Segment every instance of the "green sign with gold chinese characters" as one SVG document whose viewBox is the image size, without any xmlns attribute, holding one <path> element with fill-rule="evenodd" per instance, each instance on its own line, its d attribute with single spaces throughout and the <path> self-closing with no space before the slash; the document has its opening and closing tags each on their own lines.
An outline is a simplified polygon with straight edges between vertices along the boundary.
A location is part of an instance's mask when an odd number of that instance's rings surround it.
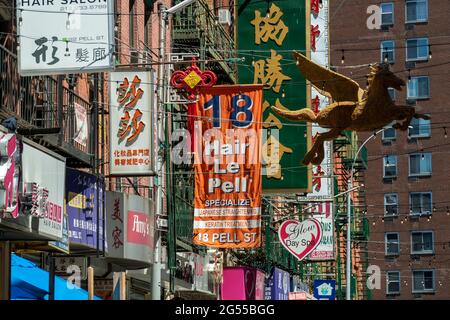
<svg viewBox="0 0 450 320">
<path fill-rule="evenodd" d="M 271 110 L 270 106 L 295 110 L 304 107 L 310 107 L 309 91 L 306 82 L 297 67 L 293 55 L 294 50 L 305 53 L 309 56 L 310 38 L 310 0 L 239 0 L 236 11 L 237 19 L 236 42 L 239 56 L 245 57 L 245 61 L 239 64 L 238 71 L 238 83 L 242 84 L 255 83 L 265 84 L 263 104 L 263 144 L 262 148 L 263 186 L 263 193 L 276 193 L 280 194 L 308 192 L 311 190 L 311 168 L 301 163 L 311 141 L 311 129 L 309 125 L 303 122 L 292 122 L 277 115 Z"/>
</svg>

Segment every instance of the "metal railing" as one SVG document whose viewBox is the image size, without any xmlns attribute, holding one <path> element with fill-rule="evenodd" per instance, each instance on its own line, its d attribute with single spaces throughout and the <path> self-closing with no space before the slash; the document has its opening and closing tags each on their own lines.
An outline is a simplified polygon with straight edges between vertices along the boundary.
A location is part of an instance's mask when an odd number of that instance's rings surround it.
<svg viewBox="0 0 450 320">
<path fill-rule="evenodd" d="M 56 78 L 49 76 L 21 77 L 18 73 L 17 56 L 12 52 L 0 44 L 0 114 L 1 118 L 16 117 L 18 121 L 18 127 L 26 129 L 53 129 L 60 128 L 64 141 L 82 152 L 89 153 L 89 144 L 87 140 L 85 145 L 74 140 L 77 135 L 77 129 L 75 105 L 80 105 L 79 110 L 86 114 L 86 121 L 85 125 L 90 126 L 90 103 L 72 91 L 62 85 Z M 62 108 L 62 114 L 58 113 L 58 104 L 61 100 Z M 58 87 L 63 95 L 58 100 Z"/>
</svg>

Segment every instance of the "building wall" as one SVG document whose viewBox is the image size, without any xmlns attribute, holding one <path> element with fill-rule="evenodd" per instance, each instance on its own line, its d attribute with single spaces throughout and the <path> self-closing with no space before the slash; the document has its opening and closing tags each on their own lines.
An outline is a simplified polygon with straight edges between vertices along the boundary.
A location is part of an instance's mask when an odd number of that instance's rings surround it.
<svg viewBox="0 0 450 320">
<path fill-rule="evenodd" d="M 428 1 L 428 22 L 407 27 L 405 23 L 405 1 L 394 1 L 394 25 L 387 30 L 369 30 L 366 25 L 366 21 L 369 16 L 365 11 L 374 1 L 331 1 L 331 29 L 332 65 L 337 66 L 337 70 L 357 80 L 362 87 L 366 86 L 367 66 L 358 66 L 381 61 L 380 44 L 381 40 L 395 40 L 395 62 L 390 68 L 398 76 L 408 82 L 409 67 L 405 64 L 406 54 L 406 39 L 418 37 L 428 37 L 431 45 L 432 59 L 417 64 L 410 72 L 411 76 L 420 75 L 430 76 L 430 99 L 417 101 L 416 109 L 431 116 L 431 137 L 422 139 L 408 140 L 407 132 L 397 132 L 396 139 L 389 144 L 383 143 L 381 137 L 371 141 L 367 146 L 369 151 L 369 167 L 366 177 L 366 189 L 368 209 L 367 216 L 370 220 L 369 263 L 380 266 L 382 273 L 380 290 L 373 290 L 373 299 L 450 299 L 449 263 L 450 249 L 449 245 L 450 217 L 445 213 L 450 206 L 447 186 L 450 175 L 450 168 L 447 164 L 450 150 L 443 131 L 449 131 L 450 117 L 448 102 L 450 95 L 447 75 L 450 71 L 450 30 L 447 25 L 450 18 L 450 1 Z M 412 220 L 409 215 L 410 202 L 408 193 L 417 191 L 431 191 L 435 209 L 429 222 L 426 216 Z M 432 176 L 417 178 L 409 178 L 408 153 L 423 151 L 432 153 Z M 411 230 L 434 230 L 434 244 L 435 254 L 417 257 L 411 255 Z M 412 270 L 435 269 L 435 292 L 426 294 L 412 294 Z M 393 258 L 385 257 L 385 232 L 400 232 L 400 256 Z M 384 214 L 384 193 L 398 193 L 399 205 L 399 216 L 392 219 L 382 219 Z M 398 154 L 397 178 L 390 180 L 383 180 L 383 157 L 387 154 Z M 386 295 L 386 270 L 401 271 L 400 295 Z M 406 89 L 396 94 L 396 103 L 403 106 L 406 102 Z M 360 140 L 367 138 L 370 133 L 360 135 Z M 345 58 L 344 64 L 340 63 L 343 53 Z"/>
</svg>

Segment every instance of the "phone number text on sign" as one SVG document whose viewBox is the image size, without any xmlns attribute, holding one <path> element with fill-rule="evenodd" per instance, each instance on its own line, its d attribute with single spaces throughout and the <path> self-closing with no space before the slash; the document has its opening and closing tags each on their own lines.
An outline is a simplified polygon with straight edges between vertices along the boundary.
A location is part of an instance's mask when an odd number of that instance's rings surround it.
<svg viewBox="0 0 450 320">
<path fill-rule="evenodd" d="M 261 163 L 260 159 L 261 141 L 262 85 L 250 85 L 248 86 L 220 86 L 202 89 L 200 97 L 196 107 L 195 129 L 194 133 L 195 143 L 194 147 L 195 159 L 195 183 L 194 244 L 219 248 L 251 248 L 260 246 L 261 228 Z"/>
</svg>

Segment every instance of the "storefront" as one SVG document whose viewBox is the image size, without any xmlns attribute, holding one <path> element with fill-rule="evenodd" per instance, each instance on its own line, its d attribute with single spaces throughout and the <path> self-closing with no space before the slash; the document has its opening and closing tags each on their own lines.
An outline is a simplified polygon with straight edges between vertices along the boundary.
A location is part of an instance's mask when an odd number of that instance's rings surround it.
<svg viewBox="0 0 450 320">
<path fill-rule="evenodd" d="M 1 163 L 3 175 L 0 177 L 1 181 L 0 200 L 3 209 L 0 218 L 1 263 L 2 267 L 0 278 L 2 297 L 6 299 L 8 295 L 15 288 L 7 288 L 10 283 L 11 267 L 10 251 L 19 254 L 31 254 L 43 252 L 68 253 L 68 223 L 64 208 L 65 171 L 66 167 L 65 158 L 60 156 L 45 148 L 25 138 L 18 139 L 15 134 L 0 134 L 0 144 L 2 159 Z"/>
<path fill-rule="evenodd" d="M 211 260 L 210 253 L 206 252 L 201 252 L 197 253 L 191 252 L 177 252 L 176 257 L 176 266 L 174 284 L 175 291 L 174 294 L 174 299 L 191 300 L 216 300 L 217 296 L 214 286 L 214 277 L 213 273 L 209 271 L 208 266 Z M 170 286 L 170 277 L 168 270 L 164 270 L 162 276 L 166 291 L 168 291 Z"/>
</svg>

